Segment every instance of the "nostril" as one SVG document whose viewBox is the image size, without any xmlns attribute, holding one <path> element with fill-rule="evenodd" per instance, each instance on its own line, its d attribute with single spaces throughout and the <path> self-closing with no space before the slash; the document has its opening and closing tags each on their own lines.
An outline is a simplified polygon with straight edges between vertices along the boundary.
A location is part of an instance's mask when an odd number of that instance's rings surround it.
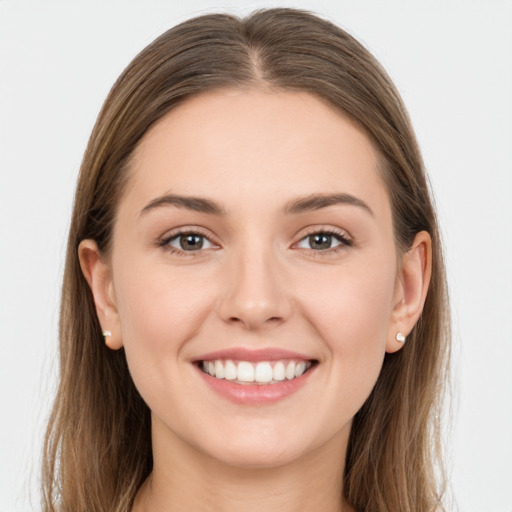
<svg viewBox="0 0 512 512">
<path fill-rule="evenodd" d="M 281 322 L 283 319 L 281 317 L 277 316 L 273 316 L 263 321 L 263 323 L 268 322 Z M 228 319 L 231 322 L 238 322 L 247 323 L 242 318 L 236 317 L 233 316 Z"/>
</svg>

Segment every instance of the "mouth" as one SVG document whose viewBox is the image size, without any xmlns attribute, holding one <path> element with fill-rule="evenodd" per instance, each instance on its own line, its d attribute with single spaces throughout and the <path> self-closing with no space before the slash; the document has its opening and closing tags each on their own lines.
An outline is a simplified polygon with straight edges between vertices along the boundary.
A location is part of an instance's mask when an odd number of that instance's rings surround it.
<svg viewBox="0 0 512 512">
<path fill-rule="evenodd" d="M 317 364 L 317 360 L 290 359 L 285 359 L 262 361 L 255 361 L 224 359 L 215 359 L 201 360 L 196 363 L 201 371 L 218 380 L 223 380 L 242 385 L 273 385 L 288 381 L 294 380 L 302 376 Z"/>
<path fill-rule="evenodd" d="M 197 370 L 198 374 L 207 387 L 223 398 L 242 406 L 261 406 L 273 404 L 295 394 L 309 382 L 314 371 L 319 366 L 319 361 L 303 354 L 277 348 L 248 349 L 244 347 L 237 347 L 204 354 L 192 361 Z"/>
</svg>

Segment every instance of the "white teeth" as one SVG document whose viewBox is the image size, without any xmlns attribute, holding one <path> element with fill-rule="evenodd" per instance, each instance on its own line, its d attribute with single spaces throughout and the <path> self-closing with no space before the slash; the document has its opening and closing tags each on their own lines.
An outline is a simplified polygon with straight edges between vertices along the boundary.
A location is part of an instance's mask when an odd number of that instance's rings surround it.
<svg viewBox="0 0 512 512">
<path fill-rule="evenodd" d="M 293 362 L 289 362 L 287 366 L 285 372 L 286 379 L 290 380 L 294 378 L 295 376 L 295 365 Z"/>
<path fill-rule="evenodd" d="M 255 381 L 261 383 L 266 383 L 270 382 L 273 378 L 273 371 L 270 363 L 266 362 L 261 362 L 256 365 L 255 376 Z"/>
<path fill-rule="evenodd" d="M 223 378 L 225 377 L 225 373 L 224 368 L 221 361 L 217 360 L 216 362 L 215 360 L 215 376 L 218 378 Z"/>
<path fill-rule="evenodd" d="M 273 372 L 273 374 L 274 380 L 279 381 L 283 381 L 285 378 L 285 369 L 284 364 L 280 361 L 274 365 Z"/>
<path fill-rule="evenodd" d="M 238 363 L 237 372 L 237 380 L 244 382 L 254 382 L 255 370 L 251 363 L 242 361 Z"/>
<path fill-rule="evenodd" d="M 267 361 L 253 363 L 246 361 L 235 362 L 230 360 L 215 360 L 213 361 L 202 361 L 202 367 L 203 371 L 218 379 L 224 379 L 241 383 L 254 383 L 262 384 L 275 383 L 286 379 L 291 380 L 302 375 L 307 369 L 311 367 L 311 362 L 300 361 L 296 362 L 292 360 L 284 361 L 278 361 L 274 363 Z"/>
<path fill-rule="evenodd" d="M 295 368 L 295 377 L 297 377 L 303 374 L 306 368 L 306 364 L 305 362 L 301 362 L 297 364 Z"/>
<path fill-rule="evenodd" d="M 228 380 L 236 380 L 237 378 L 237 368 L 235 364 L 231 361 L 227 360 L 225 365 L 224 372 L 224 378 Z"/>
</svg>

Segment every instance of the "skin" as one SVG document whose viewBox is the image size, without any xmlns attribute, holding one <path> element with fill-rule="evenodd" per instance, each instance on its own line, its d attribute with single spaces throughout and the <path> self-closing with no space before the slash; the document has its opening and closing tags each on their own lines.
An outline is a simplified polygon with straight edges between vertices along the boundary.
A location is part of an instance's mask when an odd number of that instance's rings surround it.
<svg viewBox="0 0 512 512">
<path fill-rule="evenodd" d="M 379 157 L 367 137 L 343 116 L 308 93 L 223 90 L 194 97 L 167 115 L 146 134 L 135 151 L 128 184 L 118 208 L 111 255 L 100 254 L 93 240 L 82 241 L 79 252 L 82 268 L 92 290 L 102 327 L 113 332 L 107 341 L 113 350 L 124 346 L 134 382 L 152 412 L 154 471 L 138 494 L 133 510 L 206 510 L 285 511 L 352 510 L 341 502 L 344 460 L 352 418 L 367 398 L 378 377 L 385 353 L 401 349 L 395 333 L 409 334 L 421 312 L 430 278 L 430 236 L 419 232 L 409 252 L 399 255 L 394 241 L 390 200 L 379 170 Z M 232 403 L 206 386 L 192 361 L 200 355 L 232 347 L 289 349 L 319 361 L 303 388 L 274 404 L 249 406 Z M 225 211 L 223 217 L 166 204 L 140 212 L 155 199 L 169 193 L 215 200 Z M 367 206 L 343 203 L 291 214 L 282 213 L 287 204 L 307 195 L 335 193 L 352 195 Z M 172 254 L 168 245 L 180 248 L 179 237 L 162 246 L 160 242 L 183 229 L 205 236 L 200 250 Z M 309 235 L 327 230 L 339 233 L 349 244 L 333 236 L 329 248 L 312 247 Z"/>
</svg>

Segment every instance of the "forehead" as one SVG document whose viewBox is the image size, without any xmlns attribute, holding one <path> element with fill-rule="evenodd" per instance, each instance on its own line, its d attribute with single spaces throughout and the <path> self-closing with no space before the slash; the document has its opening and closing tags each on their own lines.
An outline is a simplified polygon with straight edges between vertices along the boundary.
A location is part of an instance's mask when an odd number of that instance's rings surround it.
<svg viewBox="0 0 512 512">
<path fill-rule="evenodd" d="M 143 138 L 134 152 L 125 198 L 134 209 L 141 209 L 147 201 L 166 193 L 213 197 L 235 209 L 251 203 L 260 208 L 291 197 L 315 193 L 339 192 L 362 196 L 378 208 L 388 208 L 385 187 L 380 175 L 378 155 L 369 139 L 351 121 L 311 94 L 300 92 L 271 92 L 259 90 L 222 90 L 193 97 L 163 117 Z"/>
</svg>

